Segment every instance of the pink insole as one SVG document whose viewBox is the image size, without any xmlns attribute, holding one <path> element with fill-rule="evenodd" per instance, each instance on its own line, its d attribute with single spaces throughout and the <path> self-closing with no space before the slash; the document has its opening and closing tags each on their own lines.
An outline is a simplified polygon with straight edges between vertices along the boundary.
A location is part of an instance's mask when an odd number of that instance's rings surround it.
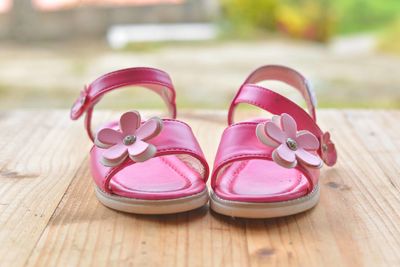
<svg viewBox="0 0 400 267">
<path fill-rule="evenodd" d="M 310 185 L 306 177 L 299 171 L 295 169 L 289 169 L 281 167 L 272 161 L 254 159 L 235 162 L 224 170 L 218 179 L 217 185 L 214 190 L 217 195 L 225 199 L 237 201 L 260 202 L 269 202 L 284 201 L 298 198 L 305 195 L 309 192 Z"/>
<path fill-rule="evenodd" d="M 183 197 L 199 193 L 205 189 L 205 184 L 199 173 L 187 165 L 175 156 L 163 156 L 161 157 L 153 158 L 145 162 L 134 164 L 122 170 L 114 176 L 111 182 L 111 187 L 114 194 L 132 198 L 153 199 L 167 199 Z"/>
</svg>

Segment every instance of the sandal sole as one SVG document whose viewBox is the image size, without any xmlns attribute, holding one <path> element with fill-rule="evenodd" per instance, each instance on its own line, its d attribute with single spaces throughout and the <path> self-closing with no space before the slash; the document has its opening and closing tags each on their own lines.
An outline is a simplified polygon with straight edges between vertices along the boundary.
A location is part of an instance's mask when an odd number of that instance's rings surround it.
<svg viewBox="0 0 400 267">
<path fill-rule="evenodd" d="M 209 199 L 208 190 L 206 189 L 201 192 L 197 194 L 180 198 L 163 200 L 149 200 L 129 198 L 115 195 L 109 194 L 96 187 L 95 190 L 96 195 L 99 201 L 105 206 L 112 209 L 125 212 L 139 214 L 147 214 L 151 215 L 168 214 L 178 213 L 192 210 L 203 206 L 207 203 Z"/>
<path fill-rule="evenodd" d="M 318 203 L 320 194 L 319 185 L 318 185 L 307 195 L 297 199 L 278 202 L 264 203 L 244 202 L 225 200 L 220 198 L 212 191 L 210 195 L 210 208 L 217 213 L 233 217 L 252 218 L 271 218 L 287 216 L 303 212 L 312 208 Z"/>
</svg>

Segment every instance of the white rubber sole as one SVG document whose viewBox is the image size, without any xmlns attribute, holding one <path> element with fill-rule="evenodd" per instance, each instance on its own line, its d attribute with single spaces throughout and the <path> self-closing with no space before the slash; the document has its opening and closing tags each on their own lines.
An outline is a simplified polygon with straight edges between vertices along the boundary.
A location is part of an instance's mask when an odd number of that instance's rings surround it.
<svg viewBox="0 0 400 267">
<path fill-rule="evenodd" d="M 319 185 L 317 185 L 312 192 L 305 196 L 297 199 L 279 202 L 263 203 L 245 202 L 224 200 L 220 198 L 212 191 L 210 195 L 210 206 L 213 211 L 225 215 L 234 217 L 251 218 L 270 218 L 287 216 L 303 212 L 315 206 L 319 200 Z"/>
<path fill-rule="evenodd" d="M 95 192 L 97 197 L 102 204 L 112 209 L 125 212 L 139 214 L 150 214 L 154 215 L 163 214 L 169 214 L 183 212 L 195 209 L 204 206 L 208 202 L 209 198 L 208 191 L 207 189 L 197 194 L 190 196 L 175 199 L 161 200 L 148 200 L 128 198 L 120 196 L 109 194 L 96 187 Z"/>
</svg>

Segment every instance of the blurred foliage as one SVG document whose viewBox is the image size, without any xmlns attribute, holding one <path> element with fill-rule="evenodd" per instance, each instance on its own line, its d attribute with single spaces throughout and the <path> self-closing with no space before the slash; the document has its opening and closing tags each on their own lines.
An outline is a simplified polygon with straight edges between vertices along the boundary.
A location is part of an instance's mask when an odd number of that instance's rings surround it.
<svg viewBox="0 0 400 267">
<path fill-rule="evenodd" d="M 385 26 L 400 16 L 400 0 L 386 0 L 382 1 L 374 0 L 251 0 L 220 0 L 225 24 L 226 33 L 239 37 L 246 36 L 261 32 L 281 32 L 293 37 L 325 42 L 335 33 L 350 33 L 371 30 L 375 30 Z"/>
<path fill-rule="evenodd" d="M 332 6 L 329 2 L 329 0 L 287 0 L 277 8 L 277 22 L 278 30 L 294 37 L 319 41 L 326 42 L 333 33 L 334 18 L 332 10 Z"/>
<path fill-rule="evenodd" d="M 400 18 L 399 18 L 391 24 L 390 25 L 381 35 L 379 39 L 379 41 L 378 48 L 383 51 L 398 54 L 400 55 Z"/>
<path fill-rule="evenodd" d="M 334 10 L 337 15 L 337 32 L 342 33 L 351 33 L 355 32 L 375 30 L 383 27 L 400 17 L 400 0 L 334 0 Z"/>
<path fill-rule="evenodd" d="M 279 0 L 250 0 L 252 1 L 244 0 L 221 0 L 221 5 L 223 14 L 225 21 L 225 35 L 235 34 L 236 36 L 241 37 L 254 34 L 262 30 L 274 30 L 276 26 L 276 10 L 278 6 Z"/>
<path fill-rule="evenodd" d="M 329 0 L 257 0 L 250 1 L 245 0 L 222 0 L 222 12 L 227 23 L 225 28 L 229 34 L 235 35 L 237 37 L 252 35 L 263 31 L 274 32 L 278 31 L 289 35 L 293 37 L 323 41 L 327 40 L 331 33 L 332 29 L 333 21 L 329 6 Z"/>
</svg>

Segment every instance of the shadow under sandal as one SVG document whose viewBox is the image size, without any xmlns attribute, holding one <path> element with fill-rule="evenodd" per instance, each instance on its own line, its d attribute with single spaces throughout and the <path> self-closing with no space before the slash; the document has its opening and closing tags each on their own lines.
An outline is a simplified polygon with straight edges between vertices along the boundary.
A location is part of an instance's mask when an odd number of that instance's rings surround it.
<svg viewBox="0 0 400 267">
<path fill-rule="evenodd" d="M 87 132 L 94 145 L 90 152 L 90 169 L 96 185 L 96 196 L 105 206 L 121 211 L 142 214 L 164 214 L 181 212 L 191 210 L 205 205 L 208 200 L 208 193 L 206 185 L 209 169 L 201 149 L 190 127 L 183 122 L 176 120 L 175 92 L 170 77 L 165 72 L 150 68 L 131 68 L 110 73 L 100 77 L 84 89 L 72 108 L 71 117 L 74 121 L 86 112 L 85 127 Z M 169 110 L 171 119 L 161 119 L 156 117 L 143 121 L 138 111 L 129 111 L 123 114 L 118 121 L 112 121 L 103 126 L 95 134 L 91 128 L 91 120 L 94 107 L 107 92 L 128 86 L 138 86 L 149 89 L 160 95 L 165 102 Z"/>
<path fill-rule="evenodd" d="M 301 74 L 287 67 L 271 65 L 259 68 L 249 76 L 239 90 L 231 104 L 228 116 L 228 126 L 223 133 L 216 157 L 212 177 L 211 207 L 215 212 L 230 216 L 252 218 L 267 218 L 285 216 L 302 212 L 311 208 L 316 205 L 319 199 L 319 170 L 324 163 L 331 167 L 336 163 L 337 157 L 335 146 L 330 139 L 330 134 L 321 130 L 316 122 L 315 99 L 307 81 Z M 285 83 L 293 87 L 299 91 L 306 101 L 308 112 L 290 100 L 279 94 L 256 84 L 268 80 L 273 80 Z M 271 119 L 255 119 L 237 123 L 233 123 L 233 119 L 235 108 L 242 103 L 254 105 L 274 115 Z"/>
</svg>

